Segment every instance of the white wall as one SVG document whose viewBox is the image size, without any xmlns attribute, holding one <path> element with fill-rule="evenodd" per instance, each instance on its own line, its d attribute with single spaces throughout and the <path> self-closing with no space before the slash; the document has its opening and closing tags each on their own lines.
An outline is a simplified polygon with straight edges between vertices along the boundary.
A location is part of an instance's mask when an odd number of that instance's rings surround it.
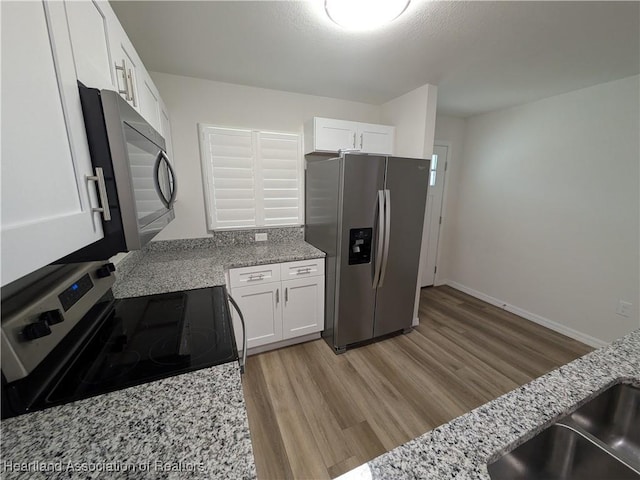
<svg viewBox="0 0 640 480">
<path fill-rule="evenodd" d="M 639 183 L 640 155 L 640 77 L 636 76 L 587 88 L 528 104 L 467 119 L 463 164 L 457 186 L 458 200 L 454 215 L 449 218 L 450 225 L 449 278 L 457 286 L 506 304 L 511 310 L 550 325 L 591 343 L 608 342 L 640 327 L 638 304 L 640 300 L 640 187 Z M 634 303 L 631 318 L 625 318 L 614 313 L 619 299 Z"/>
<path fill-rule="evenodd" d="M 435 114 L 437 102 L 437 87 L 428 84 L 381 105 L 381 122 L 396 126 L 395 151 L 396 156 L 424 158 L 430 158 L 432 154 L 434 129 L 435 125 Z"/>
<path fill-rule="evenodd" d="M 459 189 L 460 177 L 462 169 L 462 163 L 464 156 L 464 141 L 467 121 L 463 118 L 441 115 L 437 115 L 435 125 L 435 137 L 434 144 L 444 145 L 448 147 L 447 169 L 445 173 L 445 180 L 442 209 L 442 221 L 437 258 L 437 271 L 435 281 L 435 285 L 446 283 L 450 276 L 451 256 L 456 244 L 456 239 L 450 219 L 456 217 Z"/>
<path fill-rule="evenodd" d="M 150 72 L 170 113 L 174 155 L 178 178 L 178 199 L 175 206 L 176 219 L 155 238 L 160 240 L 203 237 L 208 235 L 206 224 L 197 124 L 201 122 L 224 126 L 302 133 L 304 121 L 317 116 L 375 123 L 380 123 L 380 107 L 356 102 L 242 86 L 155 72 Z"/>
</svg>

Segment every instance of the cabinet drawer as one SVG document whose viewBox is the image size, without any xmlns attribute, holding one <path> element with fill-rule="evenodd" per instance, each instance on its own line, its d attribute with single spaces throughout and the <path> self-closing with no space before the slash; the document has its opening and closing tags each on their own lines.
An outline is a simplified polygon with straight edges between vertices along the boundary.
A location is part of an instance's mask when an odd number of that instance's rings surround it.
<svg viewBox="0 0 640 480">
<path fill-rule="evenodd" d="M 317 258 L 315 259 L 284 263 L 280 265 L 281 269 L 281 276 L 282 280 L 285 280 L 297 278 L 301 278 L 313 276 L 324 275 L 324 258 Z"/>
<path fill-rule="evenodd" d="M 281 277 L 280 272 L 280 264 L 270 264 L 264 265 L 231 269 L 229 272 L 230 288 L 269 283 L 279 281 Z"/>
</svg>

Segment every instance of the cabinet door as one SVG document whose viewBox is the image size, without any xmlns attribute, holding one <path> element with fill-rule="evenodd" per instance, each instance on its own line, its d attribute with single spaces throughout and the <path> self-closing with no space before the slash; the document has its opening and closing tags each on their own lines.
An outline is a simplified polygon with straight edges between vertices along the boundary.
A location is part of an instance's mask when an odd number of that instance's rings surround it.
<svg viewBox="0 0 640 480">
<path fill-rule="evenodd" d="M 139 112 L 139 99 L 138 70 L 140 66 L 138 57 L 134 49 L 122 27 L 116 20 L 112 20 L 109 24 L 109 30 L 112 35 L 111 45 L 113 54 L 112 61 L 112 70 L 115 77 L 116 89 L 127 102 Z"/>
<path fill-rule="evenodd" d="M 375 154 L 393 155 L 395 127 L 391 126 L 371 124 L 358 124 L 357 141 L 357 147 L 363 152 Z"/>
<path fill-rule="evenodd" d="M 233 289 L 231 294 L 238 304 L 243 314 L 247 331 L 247 347 L 250 348 L 275 342 L 282 339 L 282 297 L 281 284 L 278 282 L 269 284 L 242 287 Z M 237 314 L 233 312 L 234 329 L 238 346 L 242 349 L 242 327 Z"/>
<path fill-rule="evenodd" d="M 160 99 L 160 111 L 161 133 L 164 139 L 166 144 L 167 154 L 175 167 L 175 162 L 173 150 L 171 129 L 170 120 L 168 113 L 168 111 Z"/>
<path fill-rule="evenodd" d="M 336 152 L 341 149 L 351 149 L 356 148 L 356 123 L 348 121 L 320 118 L 315 118 L 315 127 L 314 131 L 315 151 L 319 151 Z"/>
<path fill-rule="evenodd" d="M 115 86 L 115 76 L 111 66 L 111 50 L 106 19 L 109 7 L 106 1 L 88 0 L 80 1 L 74 0 L 65 2 L 69 30 L 78 80 L 82 82 L 88 87 L 113 90 Z"/>
<path fill-rule="evenodd" d="M 161 132 L 160 105 L 159 100 L 159 95 L 146 71 L 142 70 L 139 70 L 140 113 L 158 132 Z"/>
<path fill-rule="evenodd" d="M 283 281 L 282 285 L 284 292 L 283 323 L 283 338 L 288 339 L 324 330 L 324 275 L 306 278 Z"/>
<path fill-rule="evenodd" d="M 2 222 L 1 226 L 2 254 L 2 286 L 102 238 L 102 224 L 99 214 L 92 212 L 92 205 L 97 206 L 95 187 L 87 183 L 86 176 L 92 172 L 64 6 L 61 2 L 1 2 L 1 52 L 2 58 L 1 81 L 2 146 Z"/>
</svg>

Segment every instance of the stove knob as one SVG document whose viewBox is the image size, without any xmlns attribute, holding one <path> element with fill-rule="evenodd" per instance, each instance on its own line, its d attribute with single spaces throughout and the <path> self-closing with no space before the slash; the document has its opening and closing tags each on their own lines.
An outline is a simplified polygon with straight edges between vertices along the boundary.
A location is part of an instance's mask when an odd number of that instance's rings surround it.
<svg viewBox="0 0 640 480">
<path fill-rule="evenodd" d="M 23 329 L 22 334 L 27 340 L 34 340 L 38 338 L 46 336 L 51 334 L 51 330 L 49 326 L 44 322 L 39 322 L 28 325 Z"/>
<path fill-rule="evenodd" d="M 52 310 L 44 312 L 39 316 L 39 320 L 49 325 L 52 325 L 60 323 L 64 321 L 64 318 L 62 314 L 59 309 L 54 309 L 56 310 Z"/>
<path fill-rule="evenodd" d="M 115 271 L 115 267 L 113 263 L 107 263 L 100 267 L 96 270 L 96 276 L 99 278 L 104 278 L 108 277 L 112 274 L 111 273 Z"/>
</svg>

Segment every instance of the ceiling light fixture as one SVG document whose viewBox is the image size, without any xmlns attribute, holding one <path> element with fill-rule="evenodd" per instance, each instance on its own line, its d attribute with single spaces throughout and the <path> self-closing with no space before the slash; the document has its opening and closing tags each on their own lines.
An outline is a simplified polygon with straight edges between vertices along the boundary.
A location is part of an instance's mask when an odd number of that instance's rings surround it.
<svg viewBox="0 0 640 480">
<path fill-rule="evenodd" d="M 325 10 L 330 19 L 337 24 L 342 27 L 353 30 L 369 30 L 390 23 L 404 12 L 409 4 L 410 0 L 325 0 Z"/>
</svg>

